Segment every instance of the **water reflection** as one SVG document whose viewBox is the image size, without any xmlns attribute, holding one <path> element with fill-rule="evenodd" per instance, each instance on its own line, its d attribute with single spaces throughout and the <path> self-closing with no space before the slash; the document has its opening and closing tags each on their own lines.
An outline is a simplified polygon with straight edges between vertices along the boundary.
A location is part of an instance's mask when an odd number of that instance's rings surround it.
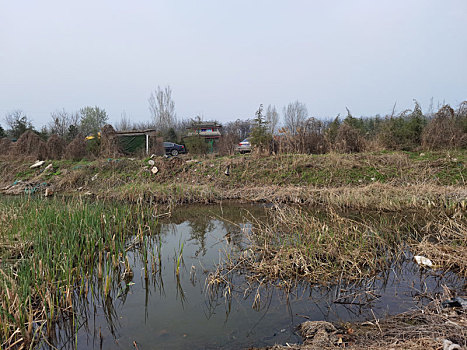
<svg viewBox="0 0 467 350">
<path fill-rule="evenodd" d="M 409 255 L 374 278 L 352 284 L 341 283 L 331 286 L 313 286 L 299 282 L 293 289 L 285 290 L 267 284 L 260 280 L 249 280 L 236 272 L 224 275 L 225 281 L 210 286 L 207 281 L 222 257 L 246 250 L 245 233 L 252 230 L 251 214 L 258 219 L 265 216 L 261 207 L 241 207 L 235 206 L 205 207 L 186 207 L 172 213 L 172 217 L 159 219 L 157 224 L 149 225 L 145 235 L 136 235 L 129 239 L 128 261 L 119 261 L 116 268 L 105 267 L 104 276 L 110 275 L 110 281 L 93 276 L 87 283 L 86 294 L 75 295 L 74 314 L 64 321 L 60 330 L 51 334 L 48 342 L 60 348 L 97 349 L 134 348 L 143 349 L 216 348 L 233 349 L 300 341 L 299 337 L 294 333 L 295 327 L 306 319 L 336 321 L 360 320 L 401 312 L 426 301 L 427 292 L 440 291 L 443 283 L 453 289 L 462 288 L 462 282 L 453 274 L 421 273 L 419 267 L 413 264 Z M 106 282 L 111 284 L 110 290 L 106 295 Z M 53 348 L 46 343 L 42 348 Z"/>
</svg>

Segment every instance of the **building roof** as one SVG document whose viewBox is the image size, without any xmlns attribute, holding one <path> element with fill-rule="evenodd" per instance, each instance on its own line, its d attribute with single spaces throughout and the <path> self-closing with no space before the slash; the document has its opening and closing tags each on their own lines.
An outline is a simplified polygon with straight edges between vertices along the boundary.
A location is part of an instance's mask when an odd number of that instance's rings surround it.
<svg viewBox="0 0 467 350">
<path fill-rule="evenodd" d="M 195 122 L 191 124 L 192 125 L 186 128 L 190 129 L 197 128 L 195 129 L 202 128 L 206 128 L 213 127 L 222 128 L 222 125 L 214 121 L 205 121 L 201 122 Z"/>
</svg>

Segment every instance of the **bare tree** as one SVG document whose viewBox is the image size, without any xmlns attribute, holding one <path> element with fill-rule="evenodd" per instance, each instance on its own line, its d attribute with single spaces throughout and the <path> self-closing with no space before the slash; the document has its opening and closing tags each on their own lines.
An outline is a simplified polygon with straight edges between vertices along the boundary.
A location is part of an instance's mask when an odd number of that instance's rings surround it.
<svg viewBox="0 0 467 350">
<path fill-rule="evenodd" d="M 268 131 L 270 134 L 274 134 L 278 123 L 279 121 L 279 115 L 277 111 L 275 106 L 268 105 L 266 112 L 266 120 Z"/>
<path fill-rule="evenodd" d="M 9 128 L 8 133 L 13 137 L 17 139 L 22 135 L 25 131 L 34 129 L 31 121 L 25 114 L 22 110 L 15 110 L 10 112 L 5 115 L 5 121 Z"/>
<path fill-rule="evenodd" d="M 304 127 L 307 118 L 308 112 L 305 104 L 296 101 L 296 102 L 288 104 L 283 110 L 285 127 L 287 128 L 291 135 L 295 135 L 298 133 L 299 129 Z"/>
<path fill-rule="evenodd" d="M 123 111 L 121 114 L 121 118 L 119 122 L 116 125 L 116 130 L 123 131 L 131 130 L 132 128 L 131 121 L 129 117 L 127 116 L 126 111 Z"/>
<path fill-rule="evenodd" d="M 163 131 L 165 131 L 176 126 L 176 121 L 175 104 L 172 98 L 172 91 L 170 86 L 166 86 L 163 90 L 159 85 L 156 90 L 152 92 L 148 100 L 149 104 L 149 109 L 154 120 L 154 122 L 157 128 Z"/>
<path fill-rule="evenodd" d="M 74 126 L 76 129 L 78 126 L 80 117 L 78 113 L 69 113 L 62 109 L 51 113 L 51 119 L 52 119 L 49 123 L 49 134 L 55 134 L 59 136 L 64 140 L 69 139 L 70 127 Z"/>
</svg>

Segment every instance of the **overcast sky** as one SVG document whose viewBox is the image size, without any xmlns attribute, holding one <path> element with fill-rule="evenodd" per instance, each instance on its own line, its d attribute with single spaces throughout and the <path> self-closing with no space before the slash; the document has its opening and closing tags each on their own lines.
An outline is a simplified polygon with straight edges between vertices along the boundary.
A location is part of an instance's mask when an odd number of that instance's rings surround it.
<svg viewBox="0 0 467 350">
<path fill-rule="evenodd" d="M 395 102 L 399 111 L 411 107 L 416 98 L 425 110 L 429 107 L 430 99 L 455 105 L 467 99 L 467 0 L 322 0 L 247 0 L 87 1 L 22 1 L 0 0 L 0 117 L 12 110 L 21 109 L 39 126 L 49 122 L 51 112 L 63 108 L 71 112 L 88 105 L 105 108 L 113 122 L 120 120 L 123 110 L 134 121 L 149 121 L 148 96 L 158 86 L 171 85 L 178 118 L 190 118 L 199 115 L 222 122 L 252 117 L 259 104 L 275 104 L 280 111 L 287 103 L 298 100 L 306 104 L 310 115 L 328 118 L 345 113 L 346 105 L 356 117 L 390 113 Z"/>
</svg>

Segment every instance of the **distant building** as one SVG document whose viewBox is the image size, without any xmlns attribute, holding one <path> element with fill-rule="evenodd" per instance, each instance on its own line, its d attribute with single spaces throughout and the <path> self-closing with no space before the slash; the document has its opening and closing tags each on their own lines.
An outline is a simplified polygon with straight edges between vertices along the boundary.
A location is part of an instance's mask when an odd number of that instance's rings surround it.
<svg viewBox="0 0 467 350">
<path fill-rule="evenodd" d="M 198 136 L 204 139 L 206 143 L 208 143 L 209 147 L 208 152 L 212 153 L 212 152 L 216 151 L 217 145 L 219 140 L 222 136 L 221 131 L 222 125 L 216 122 L 212 121 L 201 121 L 199 122 L 193 122 L 191 126 L 187 128 L 187 136 Z"/>
</svg>

